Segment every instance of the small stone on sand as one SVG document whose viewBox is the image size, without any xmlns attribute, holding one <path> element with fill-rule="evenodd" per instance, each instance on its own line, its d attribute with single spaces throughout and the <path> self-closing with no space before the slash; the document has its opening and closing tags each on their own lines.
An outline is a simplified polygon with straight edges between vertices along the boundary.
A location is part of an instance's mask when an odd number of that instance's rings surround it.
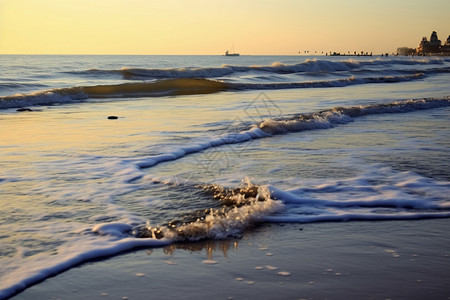
<svg viewBox="0 0 450 300">
<path fill-rule="evenodd" d="M 19 108 L 15 111 L 20 112 L 29 112 L 34 111 L 32 109 L 28 108 Z"/>
<path fill-rule="evenodd" d="M 176 264 L 178 263 L 171 260 L 165 260 L 166 263 L 170 265 L 178 265 Z"/>
<path fill-rule="evenodd" d="M 139 277 L 144 277 L 145 275 L 145 273 L 136 273 L 136 276 Z"/>
<path fill-rule="evenodd" d="M 253 268 L 256 270 L 260 270 L 264 269 L 264 268 L 260 266 L 257 266 Z"/>
</svg>

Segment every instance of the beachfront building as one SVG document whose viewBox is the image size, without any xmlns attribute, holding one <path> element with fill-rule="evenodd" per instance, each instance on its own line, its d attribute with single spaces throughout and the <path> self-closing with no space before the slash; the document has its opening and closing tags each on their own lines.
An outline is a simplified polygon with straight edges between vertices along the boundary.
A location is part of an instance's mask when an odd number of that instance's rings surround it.
<svg viewBox="0 0 450 300">
<path fill-rule="evenodd" d="M 449 35 L 444 45 L 442 46 L 443 52 L 450 53 L 450 35 Z"/>
<path fill-rule="evenodd" d="M 431 35 L 429 40 L 425 37 L 422 38 L 422 40 L 416 50 L 417 54 L 420 55 L 450 55 L 450 35 L 447 39 L 446 43 L 443 46 L 441 42 L 438 38 L 436 31 L 433 31 Z"/>
</svg>

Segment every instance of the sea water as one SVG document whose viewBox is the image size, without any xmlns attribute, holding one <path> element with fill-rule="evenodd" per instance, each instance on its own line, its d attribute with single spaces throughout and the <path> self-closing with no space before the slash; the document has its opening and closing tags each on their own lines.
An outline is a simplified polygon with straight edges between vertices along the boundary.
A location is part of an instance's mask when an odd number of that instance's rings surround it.
<svg viewBox="0 0 450 300">
<path fill-rule="evenodd" d="M 212 56 L 0 56 L 0 212 L 0 298 L 7 298 L 38 282 L 88 260 L 116 255 L 128 249 L 166 245 L 177 242 L 240 237 L 244 231 L 267 222 L 282 223 L 407 220 L 450 217 L 450 129 L 450 59 L 442 57 L 364 57 L 246 56 L 234 57 Z"/>
</svg>

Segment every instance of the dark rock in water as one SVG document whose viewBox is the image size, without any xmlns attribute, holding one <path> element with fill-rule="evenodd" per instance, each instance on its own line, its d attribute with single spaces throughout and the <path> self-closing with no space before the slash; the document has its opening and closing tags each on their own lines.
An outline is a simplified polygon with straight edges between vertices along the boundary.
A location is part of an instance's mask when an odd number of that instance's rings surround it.
<svg viewBox="0 0 450 300">
<path fill-rule="evenodd" d="M 106 118 L 111 120 L 114 119 L 118 119 L 118 116 L 109 116 Z"/>
<path fill-rule="evenodd" d="M 28 111 L 26 112 L 34 111 L 32 109 L 28 108 L 19 108 L 15 111 L 20 112 L 25 112 Z"/>
</svg>

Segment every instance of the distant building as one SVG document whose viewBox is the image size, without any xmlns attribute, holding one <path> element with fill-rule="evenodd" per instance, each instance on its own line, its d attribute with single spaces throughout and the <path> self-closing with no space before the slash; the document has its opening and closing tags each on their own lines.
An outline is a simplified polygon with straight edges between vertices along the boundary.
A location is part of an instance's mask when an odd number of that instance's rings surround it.
<svg viewBox="0 0 450 300">
<path fill-rule="evenodd" d="M 449 35 L 444 45 L 442 46 L 443 52 L 450 53 L 450 35 Z"/>
<path fill-rule="evenodd" d="M 438 38 L 436 31 L 433 31 L 430 37 L 430 38 L 429 42 L 426 37 L 423 37 L 422 40 L 416 50 L 417 55 L 450 55 L 450 35 L 447 39 L 447 40 L 443 46 L 441 42 Z"/>
</svg>

